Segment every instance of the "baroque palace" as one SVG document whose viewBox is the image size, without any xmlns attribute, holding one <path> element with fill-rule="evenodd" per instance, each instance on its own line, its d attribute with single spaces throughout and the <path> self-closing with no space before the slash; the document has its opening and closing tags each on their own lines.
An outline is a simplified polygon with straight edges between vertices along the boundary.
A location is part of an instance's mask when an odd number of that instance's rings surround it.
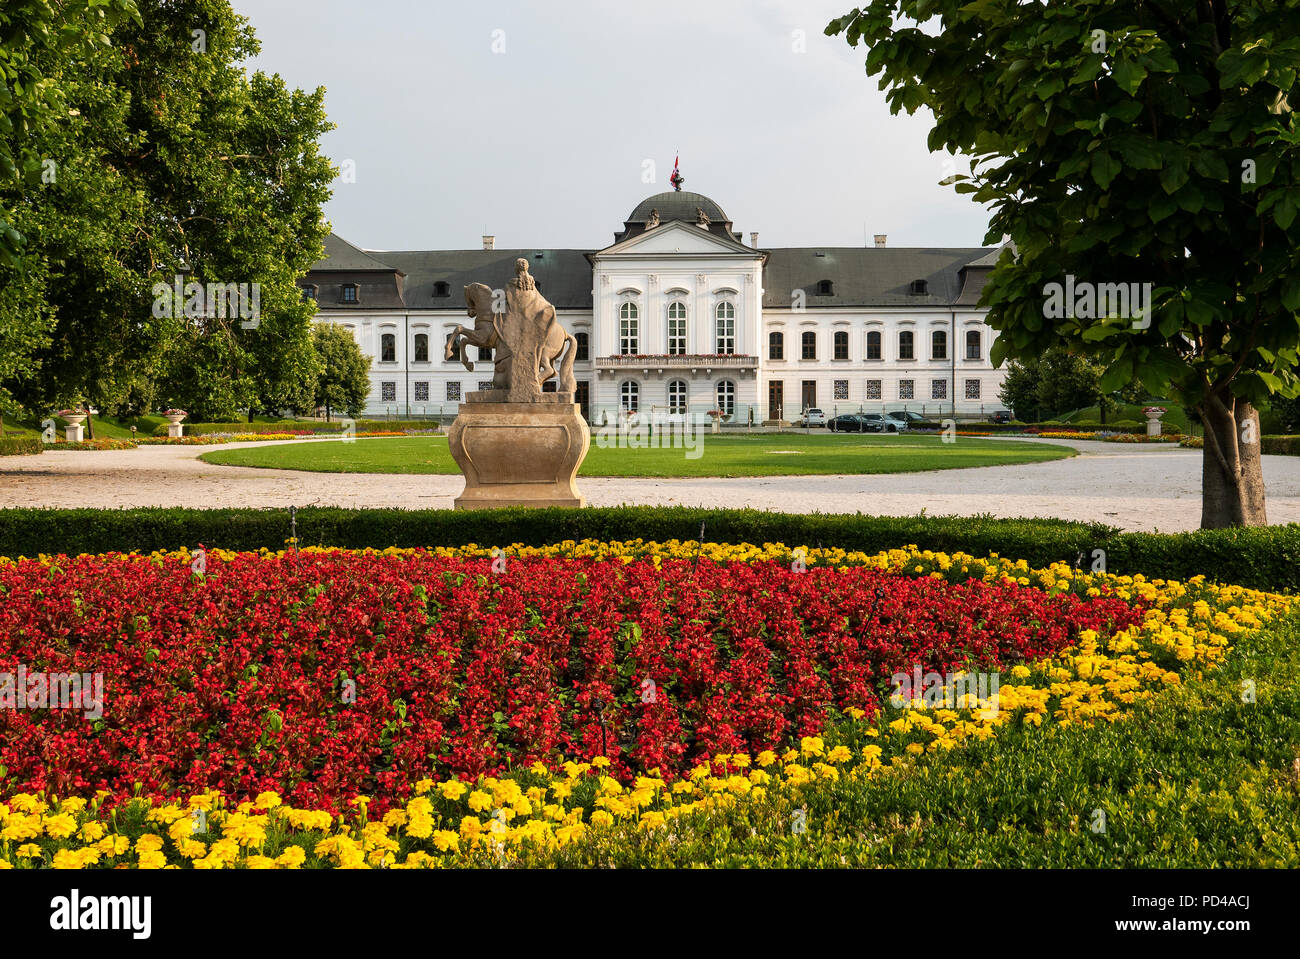
<svg viewBox="0 0 1300 959">
<path fill-rule="evenodd" d="M 447 338 L 467 318 L 462 289 L 475 281 L 500 290 L 513 275 L 516 258 L 527 258 L 539 289 L 577 340 L 575 369 L 582 414 L 593 426 L 616 422 L 621 410 L 696 422 L 717 409 L 733 424 L 792 421 L 807 407 L 837 413 L 910 409 L 932 417 L 980 417 L 1002 407 L 997 395 L 1004 375 L 988 361 L 994 336 L 976 303 L 998 254 L 997 248 L 892 248 L 878 235 L 872 247 L 762 248 L 754 232 L 747 244 L 716 201 L 679 189 L 650 196 L 635 207 L 609 245 L 599 249 L 496 249 L 494 237 L 484 235 L 481 249 L 436 251 L 363 251 L 331 233 L 324 256 L 302 281 L 303 295 L 316 301 L 318 321 L 346 327 L 372 361 L 366 416 L 454 416 L 462 396 L 490 385 L 493 366 L 489 352 L 469 347 L 446 358 Z"/>
</svg>

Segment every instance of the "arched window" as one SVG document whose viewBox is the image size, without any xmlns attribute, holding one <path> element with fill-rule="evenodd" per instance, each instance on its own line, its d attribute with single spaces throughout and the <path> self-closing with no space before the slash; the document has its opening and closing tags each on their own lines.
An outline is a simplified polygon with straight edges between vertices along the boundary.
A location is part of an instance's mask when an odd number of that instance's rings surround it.
<svg viewBox="0 0 1300 959">
<path fill-rule="evenodd" d="M 639 351 L 639 337 L 638 308 L 634 302 L 624 302 L 620 309 L 620 353 L 624 355 L 636 355 Z"/>
<path fill-rule="evenodd" d="M 845 360 L 849 359 L 849 335 L 847 331 L 835 331 L 833 341 L 833 355 L 835 360 Z"/>
<path fill-rule="evenodd" d="M 589 335 L 585 332 L 579 332 L 575 334 L 576 346 L 575 361 L 587 361 L 589 357 Z"/>
<path fill-rule="evenodd" d="M 812 360 L 816 359 L 816 334 L 812 331 L 805 331 L 801 337 L 801 357 L 805 360 Z"/>
<path fill-rule="evenodd" d="M 966 359 L 971 360 L 981 360 L 982 352 L 981 335 L 979 330 L 969 330 L 966 334 Z"/>
<path fill-rule="evenodd" d="M 477 356 L 479 361 L 491 361 L 493 357 L 493 350 L 488 347 L 477 347 Z"/>
<path fill-rule="evenodd" d="M 880 360 L 882 357 L 882 334 L 878 331 L 868 331 L 867 337 L 866 360 Z"/>
<path fill-rule="evenodd" d="M 718 304 L 716 311 L 716 353 L 724 355 L 735 354 L 735 309 L 732 303 L 725 301 Z"/>
<path fill-rule="evenodd" d="M 687 314 L 686 305 L 680 301 L 673 301 L 668 308 L 668 354 L 673 355 L 685 355 L 687 351 Z"/>
<path fill-rule="evenodd" d="M 688 406 L 688 389 L 685 381 L 679 379 L 670 381 L 668 385 L 668 402 L 670 414 L 686 414 Z"/>
<path fill-rule="evenodd" d="M 934 330 L 932 333 L 932 359 L 947 359 L 947 332 L 943 330 Z"/>
<path fill-rule="evenodd" d="M 782 332 L 771 332 L 769 335 L 769 359 L 774 360 L 780 360 L 784 359 L 784 337 Z"/>
<path fill-rule="evenodd" d="M 904 330 L 899 333 L 898 345 L 899 343 L 898 358 L 901 360 L 910 360 L 914 359 L 914 332 L 909 330 Z"/>
<path fill-rule="evenodd" d="M 628 381 L 623 383 L 620 391 L 621 405 L 622 410 L 629 412 L 635 412 L 639 410 L 639 384 L 634 381 Z"/>
<path fill-rule="evenodd" d="M 414 360 L 418 362 L 427 362 L 429 359 L 429 339 L 427 334 L 420 333 L 415 335 L 414 340 Z"/>
<path fill-rule="evenodd" d="M 735 383 L 730 380 L 720 380 L 716 388 L 717 408 L 725 415 L 729 416 L 734 414 L 735 410 L 736 390 Z"/>
<path fill-rule="evenodd" d="M 447 359 L 448 362 L 460 363 L 461 359 L 461 354 L 460 339 L 450 340 L 450 347 L 451 351 L 450 355 Z"/>
<path fill-rule="evenodd" d="M 391 362 L 395 361 L 395 335 L 391 333 L 386 333 L 381 335 L 381 361 L 386 362 Z"/>
</svg>

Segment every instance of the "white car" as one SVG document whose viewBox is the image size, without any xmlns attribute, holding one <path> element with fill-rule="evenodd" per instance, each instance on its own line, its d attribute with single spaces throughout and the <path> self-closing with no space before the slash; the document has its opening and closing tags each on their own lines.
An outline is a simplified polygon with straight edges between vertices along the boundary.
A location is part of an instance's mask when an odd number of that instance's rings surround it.
<svg viewBox="0 0 1300 959">
<path fill-rule="evenodd" d="M 810 408 L 804 411 L 797 422 L 799 426 L 808 427 L 826 427 L 827 423 L 827 419 L 823 411 L 818 408 Z"/>
</svg>

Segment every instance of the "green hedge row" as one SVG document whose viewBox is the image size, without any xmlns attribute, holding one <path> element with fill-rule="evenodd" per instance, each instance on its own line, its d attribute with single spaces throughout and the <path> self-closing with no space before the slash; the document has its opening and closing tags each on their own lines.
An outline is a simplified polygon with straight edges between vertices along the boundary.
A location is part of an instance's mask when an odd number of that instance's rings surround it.
<svg viewBox="0 0 1300 959">
<path fill-rule="evenodd" d="M 1103 525 L 1040 519 L 997 519 L 986 517 L 881 517 L 860 515 L 770 513 L 756 510 L 714 510 L 680 507 L 621 507 L 572 510 L 409 511 L 393 509 L 304 508 L 295 514 L 300 545 L 383 548 L 393 546 L 549 544 L 571 539 L 697 539 L 703 521 L 705 540 L 720 542 L 771 542 L 875 551 L 910 544 L 941 551 L 1004 555 L 1039 566 L 1062 560 L 1073 562 L 1081 550 L 1104 549 L 1109 572 L 1182 580 L 1202 573 L 1213 580 L 1272 590 L 1300 589 L 1300 524 L 1265 528 L 1202 531 L 1180 534 L 1122 533 Z M 121 510 L 0 509 L 0 556 L 168 549 L 199 545 L 230 549 L 282 548 L 291 535 L 288 509 L 153 509 Z"/>
<path fill-rule="evenodd" d="M 292 431 L 309 430 L 320 433 L 334 433 L 343 431 L 343 424 L 337 420 L 329 423 L 321 421 L 286 421 L 275 423 L 260 422 L 250 423 L 183 423 L 185 435 L 206 435 L 216 433 L 251 434 L 278 433 Z M 360 432 L 412 429 L 436 429 L 438 425 L 434 420 L 423 421 L 356 420 L 355 431 Z M 168 425 L 164 423 L 153 430 L 154 436 L 167 436 Z"/>
<path fill-rule="evenodd" d="M 11 455 L 38 454 L 42 452 L 43 446 L 41 438 L 37 436 L 25 435 L 21 436 L 6 436 L 0 437 L 0 456 Z"/>
<path fill-rule="evenodd" d="M 1261 452 L 1265 454 L 1282 455 L 1300 455 L 1300 435 L 1266 435 L 1261 438 Z"/>
</svg>

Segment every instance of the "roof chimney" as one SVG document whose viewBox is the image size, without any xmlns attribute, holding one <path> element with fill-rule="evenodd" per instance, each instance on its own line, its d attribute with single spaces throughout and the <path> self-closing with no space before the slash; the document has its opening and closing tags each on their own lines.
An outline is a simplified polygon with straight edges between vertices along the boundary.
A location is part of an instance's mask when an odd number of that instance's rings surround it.
<svg viewBox="0 0 1300 959">
<path fill-rule="evenodd" d="M 887 235 L 883 234 L 876 234 L 874 237 L 874 242 L 875 248 L 885 248 L 886 246 Z"/>
<path fill-rule="evenodd" d="M 483 249 L 486 250 L 494 250 L 495 240 L 495 235 L 482 235 Z"/>
<path fill-rule="evenodd" d="M 751 244 L 753 248 L 757 249 L 759 244 L 758 242 L 759 236 L 759 232 L 751 232 Z"/>
</svg>

